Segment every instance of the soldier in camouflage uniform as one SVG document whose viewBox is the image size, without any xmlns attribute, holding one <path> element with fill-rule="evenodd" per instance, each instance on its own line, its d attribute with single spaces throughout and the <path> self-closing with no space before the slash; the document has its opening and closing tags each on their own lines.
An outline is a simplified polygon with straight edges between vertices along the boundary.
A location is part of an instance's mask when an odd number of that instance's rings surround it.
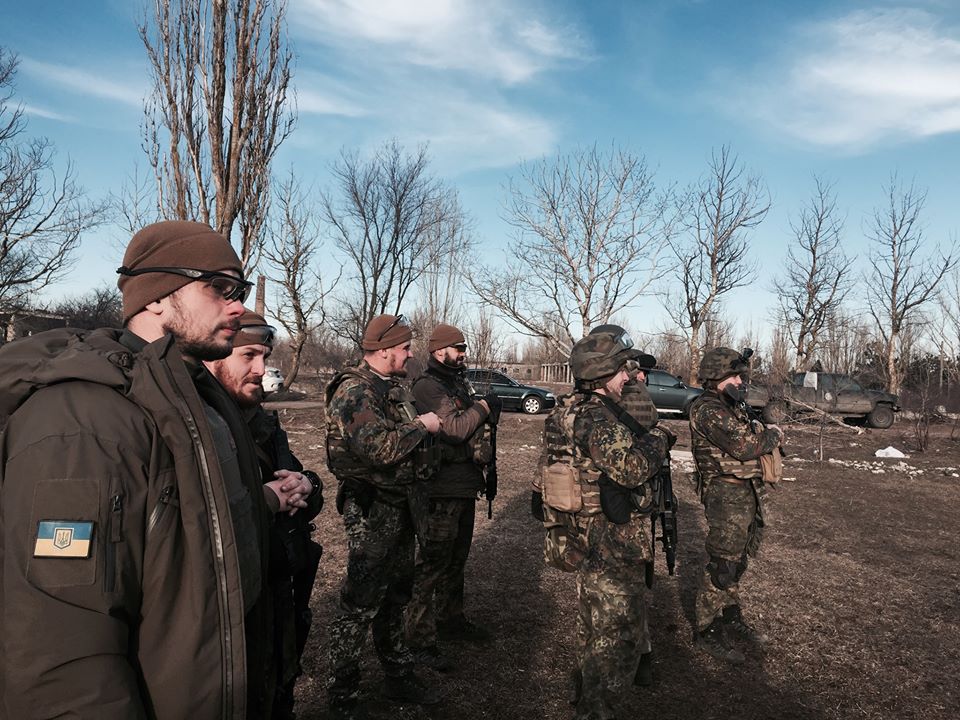
<svg viewBox="0 0 960 720">
<path fill-rule="evenodd" d="M 408 392 L 395 378 L 404 377 L 413 333 L 401 315 L 379 315 L 369 323 L 362 339 L 363 359 L 359 365 L 341 371 L 326 388 L 327 453 L 329 469 L 338 479 L 337 508 L 343 516 L 348 539 L 347 575 L 341 587 L 338 606 L 329 633 L 331 679 L 329 687 L 330 717 L 355 717 L 359 714 L 360 654 L 371 624 L 374 644 L 385 674 L 384 694 L 392 699 L 428 705 L 439 701 L 439 695 L 413 673 L 414 660 L 403 639 L 402 616 L 412 590 L 415 536 L 425 538 L 429 466 L 428 441 L 442 424 L 433 412 L 417 415 Z"/>
<path fill-rule="evenodd" d="M 406 616 L 408 640 L 419 662 L 441 672 L 452 669 L 452 663 L 438 650 L 437 637 L 481 642 L 489 639 L 489 632 L 464 616 L 464 572 L 471 546 L 474 527 L 476 499 L 485 486 L 483 467 L 492 460 L 489 423 L 495 423 L 500 409 L 500 400 L 493 394 L 476 401 L 464 376 L 466 343 L 463 333 L 456 327 L 441 323 L 435 327 L 428 341 L 429 360 L 426 370 L 415 382 L 412 389 L 418 408 L 436 412 L 442 421 L 442 428 L 435 438 L 440 452 L 440 465 L 430 483 L 430 508 L 427 537 L 417 559 L 414 591 Z"/>
<path fill-rule="evenodd" d="M 748 556 L 756 555 L 762 539 L 764 486 L 760 457 L 775 452 L 784 435 L 778 427 L 765 427 L 749 418 L 744 403 L 744 376 L 749 370 L 747 359 L 736 350 L 720 347 L 706 352 L 700 364 L 699 377 L 705 391 L 692 405 L 690 411 L 691 441 L 708 528 L 706 543 L 708 562 L 701 578 L 696 601 L 696 644 L 712 656 L 735 663 L 743 663 L 744 655 L 732 642 L 732 635 L 760 645 L 768 639 L 743 620 L 738 591 L 738 582 L 747 568 Z"/>
<path fill-rule="evenodd" d="M 620 420 L 623 409 L 617 404 L 623 386 L 627 381 L 631 342 L 626 334 L 599 333 L 582 338 L 572 349 L 570 362 L 579 394 L 565 398 L 546 420 L 544 465 L 571 464 L 578 468 L 585 508 L 575 516 L 579 534 L 586 539 L 586 556 L 577 571 L 578 609 L 578 663 L 581 684 L 575 717 L 582 720 L 608 720 L 613 717 L 613 699 L 632 684 L 641 655 L 651 650 L 645 635 L 644 568 L 651 551 L 647 513 L 654 500 L 648 481 L 655 475 L 675 438 L 659 426 L 638 437 Z M 599 503 L 587 505 L 589 496 L 599 496 Z"/>
<path fill-rule="evenodd" d="M 657 425 L 658 413 L 646 386 L 646 371 L 656 366 L 656 358 L 635 348 L 631 348 L 628 352 L 631 361 L 628 365 L 629 378 L 621 392 L 620 405 L 647 431 Z M 636 685 L 647 687 L 653 684 L 652 651 L 642 653 L 634 681 Z M 611 323 L 598 326 L 591 330 L 591 335 L 607 332 L 621 337 L 626 331 L 623 327 Z M 642 646 L 650 648 L 651 644 L 647 613 L 644 613 L 644 621 Z M 651 566 L 647 572 L 652 578 L 652 555 L 647 561 Z"/>
</svg>

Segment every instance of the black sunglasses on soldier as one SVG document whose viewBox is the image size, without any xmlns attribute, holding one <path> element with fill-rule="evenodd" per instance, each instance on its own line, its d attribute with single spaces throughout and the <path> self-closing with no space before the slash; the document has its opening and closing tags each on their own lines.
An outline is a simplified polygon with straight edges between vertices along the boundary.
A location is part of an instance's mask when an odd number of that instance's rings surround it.
<svg viewBox="0 0 960 720">
<path fill-rule="evenodd" d="M 253 286 L 253 283 L 226 273 L 215 271 L 206 271 L 190 268 L 168 267 L 154 267 L 131 269 L 125 266 L 121 266 L 116 273 L 131 277 L 151 273 L 164 273 L 180 275 L 196 281 L 205 281 L 224 299 L 230 302 L 236 301 L 245 302 Z"/>
</svg>

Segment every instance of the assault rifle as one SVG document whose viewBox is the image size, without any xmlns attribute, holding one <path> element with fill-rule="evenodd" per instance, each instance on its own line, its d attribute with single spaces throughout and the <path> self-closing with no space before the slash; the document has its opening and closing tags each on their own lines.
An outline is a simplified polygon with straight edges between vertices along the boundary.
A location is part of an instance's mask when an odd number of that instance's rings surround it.
<svg viewBox="0 0 960 720">
<path fill-rule="evenodd" d="M 497 494 L 498 488 L 497 459 L 497 432 L 498 424 L 493 422 L 490 426 L 490 440 L 492 452 L 492 458 L 485 470 L 485 488 L 484 492 L 488 505 L 488 519 L 492 519 L 492 504 Z"/>
<path fill-rule="evenodd" d="M 662 464 L 658 474 L 659 491 L 658 496 L 658 509 L 651 517 L 652 553 L 654 557 L 657 539 L 662 543 L 669 575 L 674 575 L 676 560 L 676 551 L 678 543 L 678 535 L 677 514 L 678 502 L 672 486 L 671 461 L 669 453 Z M 657 538 L 657 521 L 659 517 L 662 534 Z M 648 577 L 648 586 L 652 586 L 652 577 Z"/>
</svg>

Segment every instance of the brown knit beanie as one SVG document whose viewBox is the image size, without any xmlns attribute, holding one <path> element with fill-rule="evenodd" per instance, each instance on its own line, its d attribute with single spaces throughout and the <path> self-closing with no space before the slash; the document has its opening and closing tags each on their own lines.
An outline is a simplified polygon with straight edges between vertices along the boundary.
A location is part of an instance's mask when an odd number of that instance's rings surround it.
<svg viewBox="0 0 960 720">
<path fill-rule="evenodd" d="M 263 316 L 248 309 L 240 319 L 240 330 L 234 338 L 234 347 L 258 344 L 265 345 L 272 348 L 276 330 L 268 324 Z"/>
<path fill-rule="evenodd" d="M 434 329 L 428 341 L 428 352 L 433 352 L 440 349 L 460 344 L 465 344 L 465 338 L 462 332 L 457 328 L 451 325 L 445 324 L 438 324 Z"/>
<path fill-rule="evenodd" d="M 127 248 L 123 260 L 123 265 L 132 270 L 153 267 L 180 267 L 206 271 L 235 271 L 243 276 L 242 263 L 227 239 L 204 223 L 185 221 L 162 221 L 147 226 L 134 235 Z M 135 276 L 121 275 L 117 284 L 123 295 L 123 318 L 125 323 L 149 304 L 166 296 L 193 281 L 191 278 L 171 273 L 153 272 Z"/>
<path fill-rule="evenodd" d="M 383 314 L 372 319 L 365 330 L 360 347 L 365 351 L 369 351 L 394 347 L 409 341 L 412 337 L 412 330 L 402 315 Z"/>
</svg>

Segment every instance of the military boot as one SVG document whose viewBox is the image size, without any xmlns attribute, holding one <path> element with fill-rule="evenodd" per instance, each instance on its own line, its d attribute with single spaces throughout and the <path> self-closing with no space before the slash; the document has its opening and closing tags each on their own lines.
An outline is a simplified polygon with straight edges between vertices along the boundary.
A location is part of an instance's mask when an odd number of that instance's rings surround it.
<svg viewBox="0 0 960 720">
<path fill-rule="evenodd" d="M 414 655 L 416 663 L 423 666 L 428 667 L 438 672 L 448 672 L 454 669 L 454 665 L 450 659 L 439 651 L 438 646 L 413 647 L 410 648 Z"/>
<path fill-rule="evenodd" d="M 703 650 L 708 654 L 715 658 L 736 664 L 742 664 L 745 660 L 743 653 L 731 644 L 724 634 L 723 624 L 719 616 L 705 629 L 696 633 L 695 640 L 695 645 Z"/>
<path fill-rule="evenodd" d="M 440 694 L 435 688 L 428 685 L 412 671 L 398 677 L 386 676 L 383 691 L 384 696 L 397 702 L 424 705 L 433 705 L 440 701 Z"/>
<path fill-rule="evenodd" d="M 488 642 L 492 639 L 492 634 L 489 630 L 475 624 L 462 616 L 437 622 L 437 633 L 441 639 L 463 641 L 481 644 Z"/>
<path fill-rule="evenodd" d="M 769 637 L 756 629 L 744 620 L 742 615 L 742 611 L 739 605 L 724 607 L 722 615 L 723 623 L 727 632 L 731 632 L 742 640 L 758 645 L 763 645 L 769 643 Z"/>
<path fill-rule="evenodd" d="M 641 687 L 648 687 L 652 686 L 654 681 L 652 661 L 652 651 L 641 655 L 639 663 L 634 680 L 634 685 Z"/>
</svg>

